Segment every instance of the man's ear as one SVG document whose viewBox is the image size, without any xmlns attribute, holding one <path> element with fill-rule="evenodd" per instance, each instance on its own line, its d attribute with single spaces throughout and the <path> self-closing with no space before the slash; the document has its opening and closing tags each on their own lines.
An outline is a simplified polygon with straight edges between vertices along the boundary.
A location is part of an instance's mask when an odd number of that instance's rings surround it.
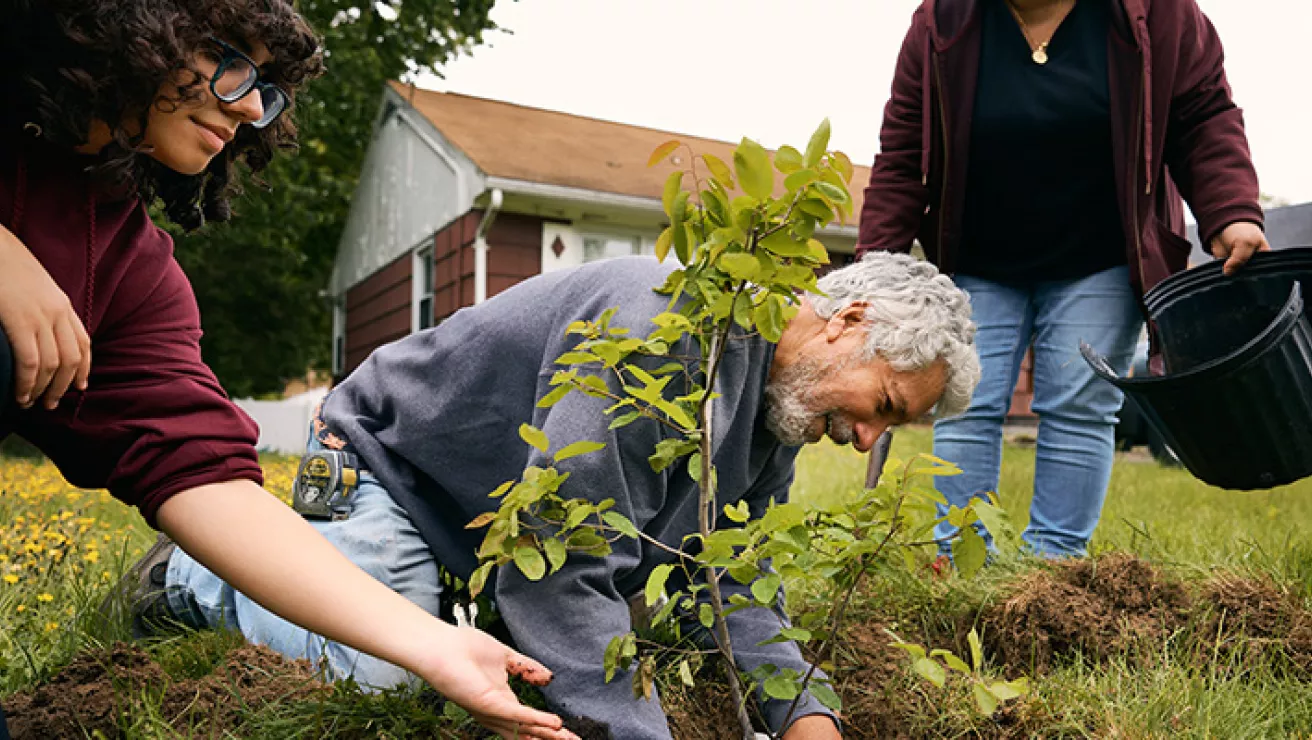
<svg viewBox="0 0 1312 740">
<path fill-rule="evenodd" d="M 828 320 L 825 329 L 826 337 L 829 342 L 837 341 L 845 333 L 860 329 L 866 320 L 867 303 L 863 301 L 855 301 L 837 312 Z"/>
</svg>

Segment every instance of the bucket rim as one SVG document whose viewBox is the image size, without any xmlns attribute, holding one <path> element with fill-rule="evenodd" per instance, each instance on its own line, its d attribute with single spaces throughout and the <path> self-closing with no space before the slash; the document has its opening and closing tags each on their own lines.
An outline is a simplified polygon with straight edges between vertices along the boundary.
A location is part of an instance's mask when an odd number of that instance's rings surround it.
<svg viewBox="0 0 1312 740">
<path fill-rule="evenodd" d="M 1162 281 L 1143 294 L 1143 303 L 1150 313 L 1156 313 L 1161 304 L 1175 298 L 1180 291 L 1195 289 L 1199 282 L 1213 281 L 1219 278 L 1239 279 L 1256 274 L 1261 275 L 1273 271 L 1301 268 L 1312 271 L 1312 246 L 1292 246 L 1257 253 L 1232 276 L 1221 276 L 1224 260 L 1219 259 L 1176 273 Z"/>
<path fill-rule="evenodd" d="M 1226 375 L 1246 365 L 1264 353 L 1270 347 L 1281 341 L 1295 328 L 1302 317 L 1304 305 L 1301 283 L 1295 282 L 1285 303 L 1268 325 L 1254 337 L 1228 354 L 1205 362 L 1178 373 L 1161 376 L 1133 377 L 1122 378 L 1117 375 L 1105 358 L 1085 342 L 1081 342 L 1081 354 L 1097 375 L 1124 390 L 1145 391 L 1164 387 L 1168 385 L 1181 386 L 1192 385 Z"/>
</svg>

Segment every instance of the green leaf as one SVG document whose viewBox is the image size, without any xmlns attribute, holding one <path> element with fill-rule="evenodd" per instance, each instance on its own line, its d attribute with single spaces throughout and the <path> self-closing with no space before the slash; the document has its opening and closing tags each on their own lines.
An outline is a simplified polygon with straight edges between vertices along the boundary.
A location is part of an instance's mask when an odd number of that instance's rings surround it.
<svg viewBox="0 0 1312 740">
<path fill-rule="evenodd" d="M 563 354 L 558 357 L 555 362 L 556 364 L 567 365 L 582 364 L 599 361 L 599 358 L 594 354 L 590 352 L 578 351 L 571 351 Z"/>
<path fill-rule="evenodd" d="M 913 664 L 913 670 L 919 675 L 941 689 L 945 684 L 946 680 L 946 675 L 943 666 L 936 661 L 929 658 L 918 658 Z"/>
<path fill-rule="evenodd" d="M 793 172 L 786 177 L 784 183 L 785 187 L 790 193 L 798 190 L 813 182 L 818 178 L 818 174 L 812 169 L 804 169 Z"/>
<path fill-rule="evenodd" d="M 524 576 L 532 581 L 538 581 L 546 575 L 546 563 L 541 553 L 537 548 L 529 546 L 521 546 L 514 549 L 514 562 Z"/>
<path fill-rule="evenodd" d="M 714 624 L 714 613 L 712 607 L 708 604 L 703 603 L 699 606 L 698 613 L 699 621 L 702 626 L 707 629 L 711 629 Z"/>
<path fill-rule="evenodd" d="M 770 573 L 754 581 L 751 586 L 751 591 L 755 599 L 759 604 L 768 606 L 772 604 L 778 595 L 782 580 L 778 574 Z"/>
<path fill-rule="evenodd" d="M 801 169 L 803 165 L 803 161 L 801 153 L 796 149 L 790 146 L 783 146 L 778 149 L 775 155 L 774 160 L 775 167 L 781 172 L 785 174 L 796 172 Z"/>
<path fill-rule="evenodd" d="M 554 459 L 558 462 L 577 456 L 594 452 L 605 448 L 605 444 L 593 441 L 583 440 L 566 446 L 557 452 Z"/>
<path fill-rule="evenodd" d="M 831 160 L 833 163 L 834 169 L 838 172 L 845 183 L 850 182 L 855 172 L 853 165 L 847 155 L 842 152 L 835 151 L 831 153 Z"/>
<path fill-rule="evenodd" d="M 807 214 L 814 217 L 822 224 L 826 224 L 834 220 L 834 211 L 822 200 L 811 198 L 807 198 L 799 203 L 798 209 Z"/>
<path fill-rule="evenodd" d="M 661 233 L 658 238 L 655 245 L 655 255 L 660 262 L 664 261 L 672 245 L 673 231 L 673 227 L 666 227 Z"/>
<path fill-rule="evenodd" d="M 655 605 L 664 593 L 665 585 L 674 567 L 672 564 L 663 564 L 655 567 L 650 574 L 646 584 L 645 593 L 646 605 L 650 607 Z"/>
<path fill-rule="evenodd" d="M 499 487 L 489 494 L 489 498 L 500 498 L 514 486 L 515 481 L 505 481 Z"/>
<path fill-rule="evenodd" d="M 703 154 L 702 157 L 713 177 L 726 189 L 732 189 L 734 186 L 733 176 L 731 171 L 724 161 L 714 155 L 708 154 Z"/>
<path fill-rule="evenodd" d="M 567 516 L 564 528 L 570 530 L 580 525 L 596 508 L 584 502 L 578 502 L 573 504 Z"/>
<path fill-rule="evenodd" d="M 984 565 L 987 557 L 987 546 L 985 542 L 972 526 L 967 526 L 960 531 L 960 537 L 952 543 L 953 563 L 964 578 L 973 578 Z"/>
<path fill-rule="evenodd" d="M 550 407 L 565 397 L 573 388 L 568 385 L 559 385 L 541 398 L 537 403 L 537 407 L 544 408 Z"/>
<path fill-rule="evenodd" d="M 993 538 L 995 545 L 1001 552 L 1010 554 L 1018 549 L 1018 544 L 1015 532 L 1009 517 L 1004 509 L 976 498 L 971 505 L 985 528 Z"/>
<path fill-rule="evenodd" d="M 605 523 L 624 535 L 635 539 L 639 537 L 639 532 L 635 525 L 625 516 L 615 511 L 607 511 L 602 518 Z"/>
<path fill-rule="evenodd" d="M 930 657 L 937 657 L 943 659 L 948 667 L 961 673 L 968 675 L 972 673 L 970 667 L 960 658 L 950 651 L 942 649 L 936 649 L 930 652 Z"/>
<path fill-rule="evenodd" d="M 481 514 L 465 525 L 465 529 L 478 529 L 487 525 L 496 519 L 497 512 L 491 511 Z"/>
<path fill-rule="evenodd" d="M 650 156 L 647 166 L 652 167 L 664 160 L 680 146 L 681 142 L 677 140 L 671 140 L 662 144 L 655 149 Z"/>
<path fill-rule="evenodd" d="M 494 566 L 493 562 L 487 562 L 476 569 L 471 576 L 468 585 L 471 597 L 476 597 L 481 593 Z"/>
<path fill-rule="evenodd" d="M 785 230 L 781 230 L 760 241 L 762 247 L 777 255 L 784 257 L 797 257 L 809 255 L 810 250 L 806 242 L 795 238 Z"/>
<path fill-rule="evenodd" d="M 813 633 L 808 630 L 795 627 L 781 629 L 780 635 L 788 640 L 802 642 L 806 642 L 812 639 Z"/>
<path fill-rule="evenodd" d="M 972 686 L 973 695 L 980 713 L 990 717 L 997 709 L 999 702 L 983 685 L 977 683 Z"/>
<path fill-rule="evenodd" d="M 775 675 L 765 680 L 763 687 L 764 691 L 770 698 L 785 701 L 790 701 L 796 698 L 800 694 L 800 690 L 795 680 L 781 675 Z"/>
<path fill-rule="evenodd" d="M 544 432 L 529 424 L 523 423 L 519 430 L 520 437 L 526 442 L 543 453 L 547 452 L 549 445 L 548 437 Z"/>
<path fill-rule="evenodd" d="M 748 520 L 749 516 L 747 511 L 745 502 L 740 501 L 738 506 L 729 505 L 729 504 L 724 505 L 723 509 L 725 516 L 735 523 L 744 523 Z"/>
<path fill-rule="evenodd" d="M 746 194 L 761 201 L 768 199 L 773 191 L 773 170 L 770 164 L 768 153 L 761 145 L 744 137 L 734 152 L 734 165 L 740 185 Z"/>
<path fill-rule="evenodd" d="M 842 188 L 831 183 L 825 182 L 817 182 L 814 187 L 818 190 L 834 204 L 841 206 L 850 203 L 850 195 Z"/>
<path fill-rule="evenodd" d="M 991 694 L 1001 702 L 1005 702 L 1017 698 L 1022 695 L 1013 686 L 1006 682 L 999 682 L 989 683 L 986 687 L 990 694 Z"/>
<path fill-rule="evenodd" d="M 982 644 L 977 632 L 973 627 L 968 635 L 968 643 L 970 648 L 973 668 L 977 672 L 982 670 L 983 664 Z"/>
<path fill-rule="evenodd" d="M 812 238 L 807 241 L 808 250 L 808 256 L 820 264 L 829 264 L 830 260 L 827 249 L 823 243 L 816 239 Z"/>
<path fill-rule="evenodd" d="M 635 411 L 623 414 L 612 420 L 608 428 L 614 430 L 626 426 L 642 416 L 641 412 Z"/>
<path fill-rule="evenodd" d="M 696 687 L 690 666 L 687 660 L 682 660 L 679 665 L 678 671 L 681 682 L 686 686 L 690 688 Z"/>
<path fill-rule="evenodd" d="M 753 314 L 754 323 L 761 334 L 767 341 L 778 342 L 782 335 L 784 324 L 782 314 L 778 301 L 772 296 L 754 309 Z"/>
<path fill-rule="evenodd" d="M 720 259 L 718 266 L 736 280 L 753 280 L 759 275 L 759 264 L 756 258 L 749 254 L 739 252 L 724 254 Z"/>
<path fill-rule="evenodd" d="M 815 681 L 808 688 L 809 693 L 826 708 L 836 713 L 840 712 L 842 708 L 842 702 L 840 698 L 827 683 Z"/>
<path fill-rule="evenodd" d="M 826 118 L 821 123 L 813 134 L 808 143 L 803 161 L 803 166 L 810 168 L 818 165 L 827 151 L 831 132 L 830 120 Z"/>
<path fill-rule="evenodd" d="M 672 216 L 675 199 L 681 191 L 682 181 L 684 174 L 681 170 L 671 173 L 667 178 L 663 187 L 662 202 L 664 210 L 667 216 Z"/>
<path fill-rule="evenodd" d="M 543 548 L 547 559 L 551 567 L 551 572 L 554 573 L 560 569 L 565 563 L 567 558 L 567 548 L 563 542 L 554 538 L 550 538 L 543 541 Z"/>
</svg>

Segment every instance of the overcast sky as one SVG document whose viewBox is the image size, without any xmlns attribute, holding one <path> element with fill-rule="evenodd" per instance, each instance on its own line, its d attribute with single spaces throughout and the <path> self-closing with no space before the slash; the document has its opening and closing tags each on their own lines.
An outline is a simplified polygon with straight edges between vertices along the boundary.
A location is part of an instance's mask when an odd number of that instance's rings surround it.
<svg viewBox="0 0 1312 740">
<path fill-rule="evenodd" d="M 416 80 L 420 86 L 731 141 L 747 135 L 772 148 L 788 143 L 801 148 L 820 119 L 830 117 L 834 131 L 831 147 L 843 150 L 856 162 L 869 164 L 876 150 L 879 124 L 898 50 L 917 0 L 499 0 L 491 16 L 510 33 L 489 34 L 486 44 L 444 68 L 445 79 L 430 76 Z M 1312 201 L 1312 6 L 1308 0 L 1197 0 L 1217 28 L 1227 51 L 1227 71 L 1237 102 L 1245 111 L 1248 134 L 1263 191 L 1295 203 Z"/>
</svg>

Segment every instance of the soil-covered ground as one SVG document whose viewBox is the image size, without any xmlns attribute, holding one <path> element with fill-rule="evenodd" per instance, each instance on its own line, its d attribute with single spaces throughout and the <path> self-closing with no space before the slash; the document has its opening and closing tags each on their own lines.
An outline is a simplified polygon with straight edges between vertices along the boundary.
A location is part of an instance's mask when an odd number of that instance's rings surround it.
<svg viewBox="0 0 1312 740">
<path fill-rule="evenodd" d="M 1034 569 L 1007 586 L 1001 596 L 954 614 L 948 628 L 930 628 L 902 636 L 965 654 L 965 634 L 973 627 L 981 633 L 991 668 L 1009 677 L 1028 675 L 1040 683 L 1044 675 L 1073 660 L 1100 662 L 1122 658 L 1149 664 L 1164 657 L 1217 666 L 1239 675 L 1250 665 L 1276 666 L 1312 690 L 1312 615 L 1297 594 L 1285 593 L 1267 582 L 1228 575 L 1188 584 L 1168 576 L 1150 563 L 1127 555 L 1110 555 L 1099 559 L 1065 562 Z M 146 702 L 157 708 L 158 717 L 196 737 L 240 736 L 244 718 L 268 704 L 321 703 L 334 700 L 332 690 L 317 681 L 309 665 L 284 659 L 260 647 L 245 646 L 229 652 L 211 673 L 196 679 L 172 680 L 144 649 L 117 644 L 106 651 L 83 655 L 41 686 L 8 697 L 4 702 L 15 737 L 48 740 L 89 737 L 98 732 L 108 739 L 128 736 L 126 718 Z M 906 654 L 891 644 L 878 603 L 873 599 L 866 617 L 848 627 L 839 654 L 835 683 L 844 702 L 846 738 L 914 738 L 932 735 L 944 698 L 909 673 Z M 703 679 L 695 690 L 669 685 L 663 695 L 674 737 L 680 740 L 719 740 L 736 736 L 736 723 L 724 685 Z M 1048 719 L 1041 703 L 1022 698 L 970 729 L 976 737 L 1026 737 L 1042 733 Z M 585 740 L 611 737 L 607 729 L 580 717 L 569 724 Z M 452 730 L 452 737 L 486 737 L 466 730 Z"/>
</svg>

